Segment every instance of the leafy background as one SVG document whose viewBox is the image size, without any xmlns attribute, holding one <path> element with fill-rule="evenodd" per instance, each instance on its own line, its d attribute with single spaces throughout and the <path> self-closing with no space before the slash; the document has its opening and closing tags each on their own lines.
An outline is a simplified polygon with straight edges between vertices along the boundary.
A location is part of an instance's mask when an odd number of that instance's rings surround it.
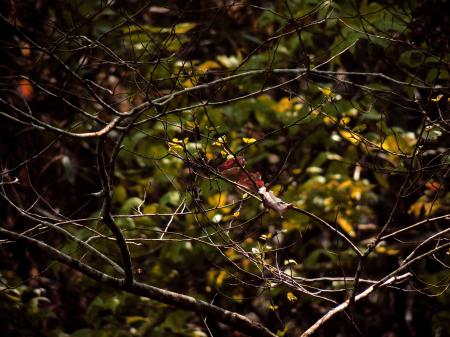
<svg viewBox="0 0 450 337">
<path fill-rule="evenodd" d="M 111 118 L 91 97 L 74 75 L 27 39 L 49 49 L 79 76 L 102 85 L 101 97 L 121 112 L 148 100 L 235 74 L 263 69 L 268 70 L 174 97 L 168 104 L 145 111 L 125 137 L 114 172 L 114 215 L 129 241 L 137 280 L 196 297 L 247 315 L 280 333 L 294 336 L 320 318 L 333 304 L 280 285 L 273 285 L 261 275 L 258 263 L 277 264 L 289 275 L 311 278 L 330 276 L 353 276 L 357 262 L 355 253 L 312 219 L 297 213 L 264 212 L 259 202 L 242 194 L 235 186 L 212 175 L 204 164 L 228 153 L 238 153 L 246 158 L 248 170 L 260 172 L 267 185 L 284 200 L 326 219 L 364 249 L 389 217 L 403 183 L 407 179 L 390 232 L 424 219 L 449 213 L 448 159 L 449 8 L 445 1 L 224 1 L 158 1 L 145 4 L 133 1 L 54 1 L 2 3 L 1 91 L 8 101 L 22 107 L 29 104 L 35 117 L 64 129 L 79 131 L 96 129 L 98 124 L 79 113 L 79 108 L 106 121 Z M 0 306 L 1 334 L 5 336 L 208 336 L 202 317 L 149 300 L 108 289 L 26 247 L 4 243 L 0 247 Z M 107 235 L 105 227 L 98 219 L 101 198 L 95 195 L 101 188 L 95 167 L 95 143 L 28 128 L 0 117 L 2 168 L 22 183 L 10 189 L 19 204 L 44 216 L 79 219 L 83 226 L 65 225 L 77 237 L 87 241 L 94 230 Z M 423 260 L 410 270 L 415 277 L 395 288 L 381 290 L 318 330 L 317 336 L 449 336 L 448 253 L 439 258 Z M 395 269 L 424 235 L 449 226 L 446 218 L 382 242 L 370 257 L 363 278 L 378 279 Z M 50 231 L 39 235 L 56 247 L 113 274 L 102 262 L 91 258 L 77 245 Z M 1 225 L 22 232 L 31 224 L 2 200 Z M 339 281 L 309 284 L 339 302 L 350 296 L 351 287 Z M 114 241 L 90 238 L 97 248 L 120 260 Z M 206 321 L 214 336 L 241 336 L 237 332 L 211 320 Z M 168 214 L 181 209 L 200 212 L 172 218 L 165 240 L 158 240 L 171 218 Z M 308 70 L 304 75 L 275 69 L 304 69 Z M 22 34 L 8 23 L 14 19 Z M 412 162 L 408 156 L 418 151 L 418 158 Z M 108 146 L 117 135 L 112 131 Z M 41 88 L 57 93 L 56 98 Z"/>
</svg>

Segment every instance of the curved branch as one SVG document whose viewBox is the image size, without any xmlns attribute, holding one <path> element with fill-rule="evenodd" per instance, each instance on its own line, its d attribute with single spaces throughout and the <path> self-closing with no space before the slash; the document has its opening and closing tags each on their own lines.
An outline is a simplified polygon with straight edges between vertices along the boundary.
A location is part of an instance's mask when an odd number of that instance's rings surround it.
<svg viewBox="0 0 450 337">
<path fill-rule="evenodd" d="M 123 281 L 125 285 L 129 285 L 133 283 L 133 273 L 130 253 L 124 236 L 122 232 L 115 222 L 111 214 L 111 195 L 110 178 L 108 175 L 105 165 L 104 152 L 103 154 L 104 137 L 99 137 L 97 144 L 97 159 L 98 171 L 101 179 L 103 196 L 102 219 L 106 226 L 108 227 L 115 237 L 121 253 L 125 275 Z"/>
<path fill-rule="evenodd" d="M 329 311 L 315 323 L 304 332 L 300 337 L 308 337 L 312 334 L 326 322 L 338 313 L 346 309 L 350 304 L 350 299 L 344 302 L 336 307 Z M 354 300 L 355 302 L 360 300 L 366 297 L 374 291 L 379 287 L 389 285 L 397 281 L 402 280 L 412 275 L 409 273 L 398 276 L 394 276 L 390 278 L 381 284 L 376 287 L 376 285 L 371 286 L 356 296 Z"/>
<path fill-rule="evenodd" d="M 112 277 L 63 253 L 41 241 L 1 228 L 0 233 L 5 238 L 22 242 L 37 248 L 54 259 L 66 265 L 103 284 L 113 288 L 123 290 L 132 294 L 145 297 L 186 310 L 196 312 L 202 315 L 210 317 L 217 320 L 251 336 L 272 337 L 276 337 L 276 335 L 262 325 L 254 322 L 242 315 L 196 299 L 192 297 L 134 281 L 130 284 L 126 284 L 120 279 Z"/>
<path fill-rule="evenodd" d="M 53 223 L 46 221 L 42 219 L 38 219 L 28 213 L 19 207 L 10 200 L 6 194 L 2 185 L 3 193 L 0 193 L 0 197 L 2 198 L 21 215 L 25 217 L 30 220 L 38 222 L 45 226 L 49 227 L 67 237 L 77 243 L 79 246 L 84 248 L 109 264 L 119 273 L 123 274 L 123 269 L 115 262 L 96 248 L 92 246 L 87 242 L 81 240 L 67 230 Z M 1 185 L 15 182 L 15 180 L 12 182 L 2 182 Z"/>
<path fill-rule="evenodd" d="M 362 292 L 351 298 L 350 298 L 338 306 L 333 309 L 329 311 L 321 318 L 303 333 L 300 337 L 308 337 L 316 331 L 320 327 L 334 316 L 340 312 L 341 312 L 351 305 L 352 303 L 364 298 L 377 289 L 383 286 L 386 286 L 393 283 L 393 282 L 402 280 L 412 275 L 409 272 L 399 276 L 397 276 L 400 272 L 408 267 L 412 264 L 437 252 L 444 249 L 448 249 L 450 246 L 450 242 L 442 245 L 420 255 L 406 263 L 401 265 L 401 266 Z"/>
<path fill-rule="evenodd" d="M 291 209 L 297 212 L 305 215 L 317 221 L 323 225 L 331 231 L 335 233 L 346 242 L 348 243 L 350 247 L 354 250 L 359 257 L 363 257 L 363 254 L 358 248 L 347 236 L 336 229 L 327 222 L 321 218 L 312 213 L 305 210 L 303 210 L 292 205 Z"/>
</svg>

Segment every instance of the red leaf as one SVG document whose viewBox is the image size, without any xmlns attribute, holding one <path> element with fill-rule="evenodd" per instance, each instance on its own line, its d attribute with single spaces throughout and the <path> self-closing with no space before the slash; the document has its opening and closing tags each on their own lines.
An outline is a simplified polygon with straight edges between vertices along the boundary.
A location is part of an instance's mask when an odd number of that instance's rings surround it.
<svg viewBox="0 0 450 337">
<path fill-rule="evenodd" d="M 248 175 L 244 172 L 242 172 L 240 176 L 238 178 L 238 183 L 254 191 L 264 186 L 264 182 L 261 178 L 261 174 L 258 172 L 255 173 L 249 172 Z"/>
<path fill-rule="evenodd" d="M 27 100 L 29 100 L 32 98 L 34 90 L 30 82 L 26 79 L 22 79 L 19 81 L 19 85 L 17 89 L 18 93 Z"/>
<path fill-rule="evenodd" d="M 245 165 L 245 159 L 241 156 L 237 156 L 237 162 L 235 158 L 232 158 L 227 160 L 218 167 L 218 169 L 221 173 L 222 172 L 225 170 L 227 170 L 233 167 L 240 167 Z M 240 165 L 238 163 L 239 161 Z"/>
</svg>

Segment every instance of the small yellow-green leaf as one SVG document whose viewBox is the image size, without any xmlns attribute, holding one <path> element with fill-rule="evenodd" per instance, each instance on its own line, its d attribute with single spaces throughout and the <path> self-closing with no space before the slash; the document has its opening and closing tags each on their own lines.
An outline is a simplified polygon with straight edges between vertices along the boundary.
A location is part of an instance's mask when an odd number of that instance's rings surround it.
<svg viewBox="0 0 450 337">
<path fill-rule="evenodd" d="M 226 142 L 226 135 L 224 135 L 222 136 L 217 138 L 217 140 L 212 143 L 212 145 L 217 146 L 223 146 Z"/>
<path fill-rule="evenodd" d="M 284 266 L 293 265 L 297 265 L 297 262 L 293 259 L 289 259 L 284 261 Z"/>
<path fill-rule="evenodd" d="M 272 238 L 273 236 L 273 234 L 272 233 L 268 233 L 266 234 L 262 234 L 259 238 L 260 240 L 265 241 L 266 241 Z"/>
<path fill-rule="evenodd" d="M 276 311 L 278 309 L 278 305 L 269 305 L 268 308 L 273 311 Z"/>
<path fill-rule="evenodd" d="M 435 98 L 431 99 L 432 101 L 437 102 L 438 102 L 442 99 L 443 95 L 441 94 L 440 94 Z"/>
<path fill-rule="evenodd" d="M 284 337 L 286 334 L 288 330 L 288 325 L 286 325 L 283 330 L 278 330 L 276 334 L 279 337 Z"/>
<path fill-rule="evenodd" d="M 176 34 L 182 34 L 186 33 L 192 29 L 197 25 L 196 23 L 186 22 L 185 23 L 181 23 L 176 25 L 174 30 Z"/>
<path fill-rule="evenodd" d="M 326 87 L 319 87 L 319 89 L 325 96 L 329 97 L 333 95 L 333 93 L 331 89 Z"/>
<path fill-rule="evenodd" d="M 127 316 L 126 319 L 127 324 L 131 324 L 137 322 L 144 322 L 148 320 L 148 318 L 140 316 Z"/>
</svg>

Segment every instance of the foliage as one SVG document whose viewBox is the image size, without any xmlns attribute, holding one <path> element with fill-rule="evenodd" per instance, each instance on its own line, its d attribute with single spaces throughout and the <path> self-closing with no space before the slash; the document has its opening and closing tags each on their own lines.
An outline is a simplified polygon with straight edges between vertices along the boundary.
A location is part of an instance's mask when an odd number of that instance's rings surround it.
<svg viewBox="0 0 450 337">
<path fill-rule="evenodd" d="M 449 174 L 449 15 L 444 1 L 237 1 L 219 0 L 151 2 L 127 1 L 10 1 L 0 6 L 0 26 L 3 31 L 0 72 L 1 192 L 1 229 L 24 234 L 114 277 L 123 277 L 99 252 L 126 269 L 119 235 L 124 235 L 131 258 L 133 277 L 137 281 L 198 299 L 246 316 L 280 336 L 300 336 L 328 311 L 349 299 L 351 307 L 313 331 L 318 336 L 351 336 L 450 335 L 449 316 L 448 222 L 450 209 Z M 240 336 L 243 331 L 205 315 L 145 295 L 137 296 L 91 280 L 81 271 L 54 261 L 39 249 L 0 232 L 0 320 L 7 322 L 0 330 L 4 336 Z M 262 186 L 289 206 L 276 213 L 261 191 Z M 354 298 L 375 284 L 377 288 L 366 298 Z"/>
</svg>

